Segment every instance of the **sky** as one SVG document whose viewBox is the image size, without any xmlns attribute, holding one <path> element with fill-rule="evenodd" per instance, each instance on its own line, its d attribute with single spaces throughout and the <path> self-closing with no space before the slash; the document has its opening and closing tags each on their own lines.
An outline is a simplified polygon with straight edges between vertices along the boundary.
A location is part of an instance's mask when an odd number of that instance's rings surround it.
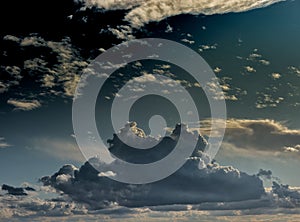
<svg viewBox="0 0 300 222">
<path fill-rule="evenodd" d="M 147 221 L 163 220 L 169 217 L 179 221 L 183 220 L 194 221 L 198 218 L 209 221 L 247 220 L 252 219 L 282 221 L 291 214 L 296 222 L 299 211 L 299 181 L 300 123 L 299 117 L 300 105 L 300 41 L 300 2 L 271 0 L 214 1 L 198 0 L 183 1 L 157 0 L 142 1 L 117 0 L 47 1 L 42 6 L 30 0 L 17 6 L 12 3 L 3 3 L 1 16 L 0 51 L 0 183 L 22 188 L 27 195 L 19 196 L 12 191 L 2 190 L 0 194 L 1 203 L 0 218 L 20 220 L 47 217 L 50 221 L 56 216 L 72 221 L 99 219 L 105 221 L 125 219 L 131 221 L 139 217 Z M 198 143 L 196 149 L 182 167 L 165 179 L 144 185 L 125 184 L 114 180 L 115 172 L 106 170 L 108 166 L 96 158 L 92 158 L 89 162 L 77 143 L 78 138 L 72 124 L 72 103 L 82 96 L 75 91 L 78 86 L 84 88 L 80 78 L 98 56 L 103 55 L 116 45 L 141 38 L 162 38 L 181 43 L 201 56 L 211 68 L 218 83 L 212 82 L 205 86 L 199 83 L 177 64 L 155 60 L 142 60 L 121 66 L 108 65 L 117 69 L 105 81 L 96 99 L 95 110 L 95 121 L 99 135 L 108 148 L 106 141 L 110 139 L 110 152 L 122 159 L 137 163 L 146 163 L 165 157 L 180 138 L 187 148 L 190 142 Z M 120 90 L 126 88 L 134 95 L 145 91 L 145 84 L 160 91 L 165 97 L 178 94 L 176 102 L 182 101 L 183 95 L 177 90 L 180 85 L 190 94 L 198 111 L 199 121 L 181 125 L 181 134 L 177 132 L 180 121 L 174 102 L 158 96 L 150 95 L 135 101 L 129 112 L 129 120 L 137 124 L 124 124 L 117 129 L 113 128 L 111 112 L 114 100 L 126 101 L 126 93 Z M 225 101 L 227 112 L 226 128 L 221 120 L 216 119 L 217 128 L 211 129 L 212 113 L 205 93 L 207 89 L 211 92 L 215 101 Z M 205 151 L 211 133 L 219 137 L 226 131 L 217 156 L 211 157 Z M 159 143 L 149 153 L 135 150 L 126 143 L 131 141 L 144 145 Z M 87 141 L 94 139 L 92 133 L 87 132 Z M 25 186 L 33 187 L 36 191 L 26 191 Z M 12 205 L 20 206 L 18 210 L 11 210 Z M 161 115 L 164 119 L 152 119 L 156 115 Z M 173 82 L 167 81 L 160 76 L 171 78 Z M 82 116 L 83 125 L 87 120 L 87 116 Z M 118 116 L 126 112 L 118 109 Z M 181 57 L 180 53 L 175 51 L 174 55 Z M 218 93 L 218 84 L 223 93 Z M 94 77 L 104 78 L 105 74 Z M 95 171 L 94 165 L 100 167 Z M 282 217 L 275 217 L 280 213 Z"/>
</svg>

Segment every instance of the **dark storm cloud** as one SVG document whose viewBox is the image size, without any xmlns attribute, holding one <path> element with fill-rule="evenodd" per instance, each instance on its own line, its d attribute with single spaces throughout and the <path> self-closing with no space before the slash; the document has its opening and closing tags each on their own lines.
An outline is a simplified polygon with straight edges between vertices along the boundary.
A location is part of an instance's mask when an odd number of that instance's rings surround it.
<svg viewBox="0 0 300 222">
<path fill-rule="evenodd" d="M 105 176 L 113 176 L 115 172 L 107 171 L 107 165 L 101 162 L 96 158 L 92 158 L 79 169 L 67 163 L 51 176 L 46 176 L 41 179 L 44 185 L 38 189 L 38 193 L 42 191 L 57 192 L 61 197 L 45 200 L 32 196 L 30 187 L 20 189 L 5 185 L 3 186 L 10 194 L 0 195 L 0 219 L 11 219 L 18 218 L 22 221 L 27 218 L 28 220 L 37 219 L 46 216 L 51 220 L 58 217 L 73 220 L 78 219 L 104 220 L 116 218 L 122 219 L 131 218 L 139 218 L 143 216 L 147 221 L 172 217 L 180 220 L 185 218 L 195 219 L 204 218 L 204 216 L 231 216 L 273 214 L 283 213 L 288 214 L 297 214 L 300 201 L 300 193 L 286 185 L 281 184 L 275 181 L 270 170 L 260 170 L 257 175 L 249 175 L 229 166 L 221 166 L 216 163 L 211 163 L 208 157 L 201 151 L 207 143 L 203 138 L 199 136 L 198 148 L 181 169 L 172 175 L 162 180 L 149 184 L 139 185 L 125 184 L 114 181 Z M 127 147 L 114 137 L 111 141 L 111 150 L 123 157 L 133 154 L 137 158 L 143 158 L 132 152 L 120 152 Z M 137 134 L 146 141 L 153 141 L 145 135 L 142 130 L 137 128 L 135 124 L 128 124 L 132 128 L 124 127 L 117 136 L 124 135 L 132 137 L 130 133 Z M 174 141 L 179 135 L 181 125 L 178 125 L 163 146 L 172 146 Z M 271 191 L 265 191 L 259 176 L 274 182 Z M 104 168 L 102 172 L 97 171 L 91 165 L 98 164 Z M 196 135 L 187 130 L 183 132 L 189 138 Z M 31 195 L 19 196 L 14 196 L 16 190 L 18 194 L 27 192 Z"/>
<path fill-rule="evenodd" d="M 259 177 L 263 179 L 270 180 L 268 181 L 273 181 L 280 182 L 280 179 L 277 177 L 273 176 L 273 174 L 271 170 L 268 170 L 260 169 L 257 175 Z"/>
<path fill-rule="evenodd" d="M 103 208 L 115 203 L 122 206 L 137 207 L 152 205 L 181 204 L 195 204 L 203 202 L 230 201 L 239 201 L 251 199 L 258 199 L 265 194 L 261 180 L 256 175 L 251 176 L 232 167 L 228 166 L 219 166 L 217 163 L 211 164 L 209 158 L 200 151 L 205 147 L 205 140 L 200 136 L 200 142 L 197 150 L 181 169 L 172 175 L 160 181 L 143 185 L 130 185 L 117 182 L 104 176 L 108 174 L 113 176 L 114 172 L 107 172 L 107 166 L 96 158 L 92 158 L 82 166 L 79 170 L 71 165 L 64 165 L 58 172 L 51 176 L 44 177 L 40 180 L 46 185 L 49 185 L 66 194 L 74 200 L 86 204 L 91 208 Z M 178 129 L 177 127 L 171 136 L 163 138 L 161 147 L 157 150 L 158 154 L 140 155 L 140 154 L 127 149 L 127 152 L 122 152 L 127 148 L 123 143 L 115 138 L 110 142 L 112 145 L 110 149 L 115 154 L 126 160 L 132 160 L 132 157 L 139 158 L 139 162 L 147 162 L 149 156 L 161 157 L 161 150 L 166 149 L 173 146 L 176 140 Z M 104 170 L 100 173 L 91 166 L 95 164 L 99 165 Z M 189 131 L 185 131 L 186 136 L 193 134 Z M 122 130 L 123 135 L 130 135 Z"/>
<path fill-rule="evenodd" d="M 29 195 L 25 192 L 28 191 L 35 191 L 35 189 L 31 187 L 15 187 L 4 184 L 2 186 L 2 190 L 4 190 L 8 192 L 8 194 L 10 194 L 16 196 L 24 196 Z"/>
</svg>

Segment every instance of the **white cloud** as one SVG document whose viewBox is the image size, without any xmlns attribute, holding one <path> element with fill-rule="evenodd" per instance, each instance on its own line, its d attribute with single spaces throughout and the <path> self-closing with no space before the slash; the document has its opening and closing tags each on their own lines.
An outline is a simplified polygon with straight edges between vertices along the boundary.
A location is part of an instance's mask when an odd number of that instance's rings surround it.
<svg viewBox="0 0 300 222">
<path fill-rule="evenodd" d="M 260 1 L 250 0 L 241 0 L 219 1 L 197 0 L 178 1 L 168 0 L 151 0 L 149 1 L 137 1 L 132 5 L 131 10 L 125 17 L 125 18 L 134 28 L 138 28 L 152 21 L 160 21 L 168 17 L 173 16 L 180 14 L 203 14 L 207 15 L 216 14 L 221 14 L 231 12 L 238 12 L 247 11 L 255 8 L 264 7 L 279 1 L 277 0 L 264 0 Z M 123 1 L 129 3 L 132 1 Z"/>
<path fill-rule="evenodd" d="M 256 72 L 256 71 L 253 67 L 249 66 L 246 66 L 244 67 L 247 72 L 252 73 Z"/>
<path fill-rule="evenodd" d="M 101 172 L 97 175 L 100 177 L 112 177 L 116 175 L 117 174 L 111 171 L 107 171 L 105 172 Z"/>
<path fill-rule="evenodd" d="M 289 72 L 291 72 L 300 77 L 300 69 L 294 66 L 291 66 L 287 68 L 291 71 Z"/>
<path fill-rule="evenodd" d="M 291 147 L 284 147 L 284 151 L 288 152 L 292 152 L 297 153 L 300 151 L 300 144 L 295 145 L 297 146 Z"/>
<path fill-rule="evenodd" d="M 280 79 L 281 78 L 281 74 L 279 73 L 274 73 L 276 72 L 272 73 L 272 78 L 276 80 L 276 79 Z"/>
<path fill-rule="evenodd" d="M 275 96 L 270 94 L 264 93 L 258 93 L 257 92 L 258 96 L 256 103 L 256 108 L 260 109 L 270 107 L 276 107 L 285 100 L 284 99 L 284 98 L 280 96 L 278 97 Z"/>
<path fill-rule="evenodd" d="M 108 10 L 115 10 L 119 9 L 128 11 L 124 18 L 130 24 L 130 28 L 139 28 L 150 22 L 158 22 L 168 17 L 183 14 L 191 14 L 195 15 L 202 14 L 208 15 L 217 14 L 221 14 L 233 12 L 241 12 L 268 6 L 281 1 L 282 0 L 263 0 L 259 1 L 253 0 L 235 0 L 221 1 L 215 0 L 211 1 L 207 0 L 188 0 L 184 1 L 178 0 L 150 0 L 146 1 L 142 0 L 84 0 L 88 8 L 94 6 Z M 120 38 L 126 39 L 127 38 L 132 37 L 131 30 L 127 29 L 120 28 L 111 30 Z"/>
<path fill-rule="evenodd" d="M 33 100 L 17 99 L 9 99 L 7 102 L 7 104 L 9 104 L 15 107 L 15 110 L 19 110 L 28 111 L 41 107 L 41 103 L 37 100 Z"/>
</svg>

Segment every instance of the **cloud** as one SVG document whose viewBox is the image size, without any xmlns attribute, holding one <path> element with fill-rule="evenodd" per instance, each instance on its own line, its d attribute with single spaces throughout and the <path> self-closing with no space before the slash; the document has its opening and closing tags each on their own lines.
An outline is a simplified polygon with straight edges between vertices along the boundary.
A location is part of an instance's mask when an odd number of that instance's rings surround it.
<svg viewBox="0 0 300 222">
<path fill-rule="evenodd" d="M 133 28 L 138 29 L 150 22 L 158 22 L 166 18 L 182 14 L 190 14 L 197 15 L 202 14 L 206 15 L 221 14 L 233 12 L 241 12 L 268 6 L 281 1 L 282 0 L 264 0 L 260 1 L 250 0 L 235 0 L 225 1 L 191 0 L 186 1 L 176 0 L 177 1 L 169 0 L 151 0 L 147 1 L 141 0 L 104 0 L 106 1 L 98 0 L 84 0 L 86 7 L 91 7 L 95 6 L 107 10 L 128 10 L 127 14 L 125 14 L 124 20 L 128 22 L 130 27 Z M 115 30 L 114 28 L 115 33 L 121 38 L 127 38 L 128 32 L 127 28 L 124 33 L 121 29 Z"/>
<path fill-rule="evenodd" d="M 4 190 L 8 192 L 8 194 L 10 194 L 16 196 L 24 196 L 29 195 L 24 191 L 35 191 L 35 189 L 31 187 L 27 186 L 28 187 L 15 187 L 4 184 L 2 186 L 2 190 Z"/>
<path fill-rule="evenodd" d="M 140 1 L 138 6 L 134 5 L 136 6 L 125 16 L 126 21 L 127 19 L 133 27 L 138 28 L 152 21 L 160 21 L 168 17 L 177 15 L 182 14 L 203 14 L 207 15 L 216 14 L 221 14 L 231 12 L 236 12 L 247 11 L 255 8 L 264 7 L 279 1 L 269 0 L 260 1 L 248 0 L 241 1 L 233 0 L 224 2 L 216 1 L 193 0 L 187 1 L 177 1 L 165 0 L 161 1 L 155 0 L 151 0 L 149 1 Z"/>
<path fill-rule="evenodd" d="M 289 68 L 288 66 L 289 71 L 297 76 L 299 76 L 300 78 L 300 69 L 294 66 L 290 66 Z"/>
<path fill-rule="evenodd" d="M 200 151 L 207 145 L 205 139 L 198 135 L 199 139 L 197 148 L 192 156 L 180 170 L 163 180 L 148 184 L 140 185 L 125 184 L 117 182 L 105 177 L 105 175 L 113 175 L 117 172 L 109 172 L 107 165 L 103 163 L 97 158 L 92 158 L 78 169 L 70 165 L 63 166 L 59 171 L 51 176 L 45 176 L 41 180 L 45 185 L 49 185 L 62 192 L 73 200 L 85 204 L 92 209 L 102 209 L 115 204 L 128 207 L 137 207 L 174 204 L 196 204 L 204 202 L 231 201 L 240 201 L 252 199 L 259 199 L 265 192 L 261 181 L 258 177 L 249 175 L 229 166 L 220 166 L 215 163 L 211 163 L 208 157 Z M 138 163 L 143 163 L 162 158 L 162 157 L 170 152 L 178 137 L 178 133 L 183 126 L 178 125 L 170 136 L 162 138 L 160 145 L 156 149 L 150 151 L 143 155 L 134 149 L 127 146 L 115 136 L 110 142 L 110 151 L 116 156 L 126 161 Z M 183 133 L 185 144 L 198 138 L 196 134 L 190 132 L 187 128 L 183 128 Z M 128 135 L 127 131 L 132 129 L 125 128 L 121 134 Z M 100 171 L 95 170 L 93 165 L 99 165 Z M 136 126 L 132 125 L 134 132 L 136 132 Z M 140 139 L 144 138 L 141 134 Z"/>
<path fill-rule="evenodd" d="M 81 71 L 89 64 L 81 58 L 79 51 L 71 43 L 71 41 L 67 36 L 59 41 L 49 41 L 36 34 L 32 34 L 31 36 L 23 37 L 18 37 L 10 35 L 4 36 L 3 41 L 7 42 L 7 48 L 5 49 L 8 53 L 8 55 L 14 54 L 22 54 L 22 57 L 14 60 L 16 64 L 10 65 L 5 65 L 1 66 L 1 70 L 5 75 L 5 81 L 0 82 L 0 93 L 6 92 L 10 88 L 19 84 L 22 89 L 26 88 L 30 88 L 30 92 L 23 89 L 21 93 L 18 88 L 14 91 L 10 90 L 10 93 L 14 93 L 16 97 L 35 97 L 35 98 L 47 96 L 60 96 L 68 98 L 73 96 L 78 82 L 79 82 Z M 27 80 L 28 76 L 34 78 L 35 82 L 34 87 L 26 85 L 29 81 L 20 81 L 23 77 Z M 15 47 L 8 47 L 13 44 Z M 38 104 L 34 102 L 30 105 Z M 18 105 L 23 106 L 19 102 Z M 34 95 L 31 94 L 35 91 Z M 13 104 L 17 104 L 14 101 Z"/>
<path fill-rule="evenodd" d="M 257 109 L 267 108 L 268 107 L 276 107 L 285 100 L 284 99 L 284 98 L 280 96 L 277 97 L 271 94 L 263 93 L 258 93 L 257 92 L 258 96 L 257 100 L 255 104 Z"/>
<path fill-rule="evenodd" d="M 255 151 L 264 151 L 273 153 L 280 152 L 285 153 L 288 147 L 296 149 L 300 143 L 300 130 L 296 129 L 290 129 L 282 123 L 274 120 L 266 119 L 251 120 L 247 119 L 227 119 L 225 138 L 224 136 L 224 143 L 235 147 L 238 149 L 242 149 Z M 201 122 L 202 129 L 200 131 L 207 136 L 210 131 L 210 121 L 205 120 Z M 215 134 L 218 134 L 218 129 L 215 129 Z"/>
<path fill-rule="evenodd" d="M 45 220 L 44 216 L 51 217 L 50 221 L 58 220 L 57 219 L 58 216 L 69 216 L 78 214 L 85 215 L 87 211 L 83 205 L 77 204 L 73 202 L 56 199 L 57 200 L 45 200 L 38 197 L 30 196 L 31 195 L 26 196 L 22 196 L 0 195 L 0 219 L 7 219 L 14 218 L 14 221 L 32 221 L 32 219 L 41 218 L 43 217 L 43 221 Z"/>
<path fill-rule="evenodd" d="M 201 140 L 196 150 L 183 167 L 167 178 L 150 184 L 136 185 L 120 183 L 106 177 L 116 175 L 116 173 L 108 170 L 106 165 L 97 158 L 92 158 L 79 168 L 69 164 L 62 166 L 57 172 L 50 176 L 45 176 L 40 179 L 44 186 L 36 190 L 35 194 L 50 190 L 49 186 L 54 188 L 59 196 L 51 199 L 45 199 L 31 193 L 24 196 L 0 195 L 0 219 L 37 220 L 47 217 L 50 221 L 59 219 L 68 221 L 93 219 L 110 220 L 122 219 L 126 221 L 129 217 L 134 220 L 142 218 L 148 221 L 169 221 L 170 217 L 180 220 L 187 219 L 194 220 L 205 219 L 217 221 L 227 216 L 240 219 L 246 216 L 253 218 L 272 218 L 272 215 L 287 214 L 291 217 L 300 213 L 300 194 L 297 188 L 292 188 L 287 185 L 279 183 L 270 170 L 260 170 L 257 175 L 249 175 L 230 166 L 220 166 L 214 160 L 212 164 L 210 160 L 201 150 L 206 144 L 205 139 L 198 135 Z M 128 159 L 133 154 L 130 150 L 126 152 L 119 151 L 127 148 L 115 136 L 111 141 L 111 147 L 123 158 Z M 164 142 L 161 148 L 166 148 L 172 145 L 179 135 L 181 125 L 177 125 L 170 136 L 163 138 Z M 129 128 L 125 128 L 119 134 L 127 135 L 130 130 L 141 137 L 147 139 L 140 129 L 134 124 Z M 274 183 L 271 189 L 265 190 L 259 177 L 270 180 Z M 185 127 L 183 133 L 186 139 L 195 139 L 194 134 Z M 283 132 L 290 132 L 290 130 L 280 125 L 276 125 Z M 98 164 L 103 171 L 98 171 L 91 165 Z M 239 123 L 239 128 L 249 128 L 247 124 Z M 5 190 L 20 189 L 5 185 Z M 28 187 L 22 188 L 22 192 L 32 189 Z M 230 122 L 231 129 L 237 123 Z M 140 157 L 145 159 L 149 157 Z"/>
<path fill-rule="evenodd" d="M 240 99 L 241 97 L 246 95 L 247 93 L 247 91 L 240 89 L 242 88 L 234 87 L 231 82 L 233 80 L 232 79 L 228 77 L 225 77 L 221 78 L 216 78 L 211 81 L 207 83 L 205 87 L 212 93 L 213 97 L 213 99 L 218 100 L 222 100 L 224 99 L 230 101 L 236 101 Z M 222 91 L 219 91 L 219 86 L 221 87 Z M 219 71 L 218 68 L 217 71 Z"/>
<path fill-rule="evenodd" d="M 15 107 L 15 110 L 19 110 L 28 111 L 41 107 L 41 103 L 37 100 L 27 100 L 9 99 L 7 102 L 7 104 L 9 104 Z"/>
<path fill-rule="evenodd" d="M 6 138 L 0 137 L 0 148 L 6 148 L 12 146 L 6 142 L 5 139 Z"/>
<path fill-rule="evenodd" d="M 80 161 L 84 161 L 84 158 L 77 145 L 74 139 L 69 141 L 64 139 L 45 137 L 43 138 L 35 138 L 31 139 L 30 143 L 30 147 L 35 150 L 42 152 L 44 152 L 50 155 L 59 159 Z"/>
<path fill-rule="evenodd" d="M 280 73 L 274 73 L 276 72 L 272 73 L 272 75 L 271 75 L 274 80 L 280 79 L 282 77 Z"/>
<path fill-rule="evenodd" d="M 247 72 L 252 73 L 256 72 L 256 71 L 253 67 L 249 66 L 246 66 L 244 67 Z"/>
</svg>

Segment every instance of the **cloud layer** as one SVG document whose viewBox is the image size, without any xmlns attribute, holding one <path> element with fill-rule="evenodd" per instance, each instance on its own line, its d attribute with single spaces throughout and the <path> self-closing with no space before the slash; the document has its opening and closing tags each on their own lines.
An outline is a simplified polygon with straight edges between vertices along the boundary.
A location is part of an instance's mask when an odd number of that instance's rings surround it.
<svg viewBox="0 0 300 222">
<path fill-rule="evenodd" d="M 300 130 L 294 129 L 290 129 L 281 122 L 276 121 L 268 119 L 259 119 L 255 120 L 245 119 L 228 119 L 226 127 L 226 133 L 224 138 L 224 142 L 233 146 L 240 149 L 263 151 L 275 153 L 276 152 L 292 152 L 296 153 L 299 149 L 300 139 Z M 202 121 L 202 133 L 206 135 L 210 132 L 210 125 L 209 121 Z M 218 134 L 218 129 L 215 129 L 214 132 L 217 137 Z"/>
<path fill-rule="evenodd" d="M 130 27 L 138 29 L 139 28 L 150 22 L 158 22 L 168 17 L 183 14 L 192 14 L 196 15 L 201 14 L 207 15 L 218 14 L 222 14 L 232 12 L 241 12 L 251 10 L 257 8 L 265 7 L 270 5 L 282 1 L 280 0 L 262 0 L 258 1 L 254 0 L 238 0 L 220 1 L 216 0 L 212 1 L 206 0 L 189 0 L 185 1 L 179 0 L 151 0 L 147 1 L 141 0 L 133 0 L 135 1 L 127 0 L 122 1 L 120 0 L 85 0 L 85 4 L 89 7 L 94 6 L 108 10 L 128 10 L 128 12 L 124 18 L 130 25 Z M 129 29 L 124 26 L 122 26 L 120 30 L 124 33 Z M 115 31 L 119 31 L 114 29 Z M 122 37 L 121 35 L 118 36 Z"/>
<path fill-rule="evenodd" d="M 28 219 L 39 219 L 45 216 L 51 221 L 53 217 L 69 220 L 81 219 L 85 220 L 99 218 L 103 220 L 132 218 L 136 219 L 142 217 L 148 221 L 158 219 L 162 221 L 172 216 L 172 218 L 198 220 L 199 218 L 218 221 L 220 216 L 232 216 L 239 217 L 251 215 L 256 217 L 271 218 L 273 214 L 299 214 L 300 193 L 296 190 L 279 183 L 279 179 L 273 176 L 271 171 L 261 169 L 257 175 L 249 175 L 230 166 L 221 166 L 211 160 L 201 151 L 206 144 L 205 139 L 198 135 L 200 139 L 196 150 L 183 167 L 175 173 L 163 180 L 148 184 L 136 185 L 120 183 L 108 178 L 107 176 L 114 176 L 115 172 L 106 170 L 108 166 L 95 157 L 91 159 L 79 168 L 69 164 L 64 165 L 53 175 L 40 178 L 44 186 L 37 189 L 36 194 L 42 191 L 52 192 L 56 191 L 61 196 L 50 199 L 43 199 L 29 192 L 30 196 L 24 194 L 34 189 L 30 187 L 16 188 L 6 185 L 2 186 L 9 194 L 0 194 L 0 219 L 17 218 L 21 220 Z M 131 151 L 116 136 L 132 137 L 131 132 L 147 142 L 153 142 L 134 124 L 128 124 L 110 141 L 111 149 L 117 155 L 129 161 L 133 158 L 148 159 L 147 155 L 143 157 Z M 153 152 L 152 155 L 161 157 L 161 150 L 175 144 L 180 131 L 178 125 L 174 130 L 171 135 L 163 138 L 157 153 Z M 260 178 L 273 182 L 272 189 L 266 191 Z M 189 139 L 197 137 L 185 127 L 183 133 Z M 95 164 L 99 166 L 100 171 L 94 169 Z M 249 125 L 240 123 L 245 127 Z M 23 193 L 24 196 L 16 196 Z M 267 217 L 263 214 L 271 214 Z"/>
</svg>

